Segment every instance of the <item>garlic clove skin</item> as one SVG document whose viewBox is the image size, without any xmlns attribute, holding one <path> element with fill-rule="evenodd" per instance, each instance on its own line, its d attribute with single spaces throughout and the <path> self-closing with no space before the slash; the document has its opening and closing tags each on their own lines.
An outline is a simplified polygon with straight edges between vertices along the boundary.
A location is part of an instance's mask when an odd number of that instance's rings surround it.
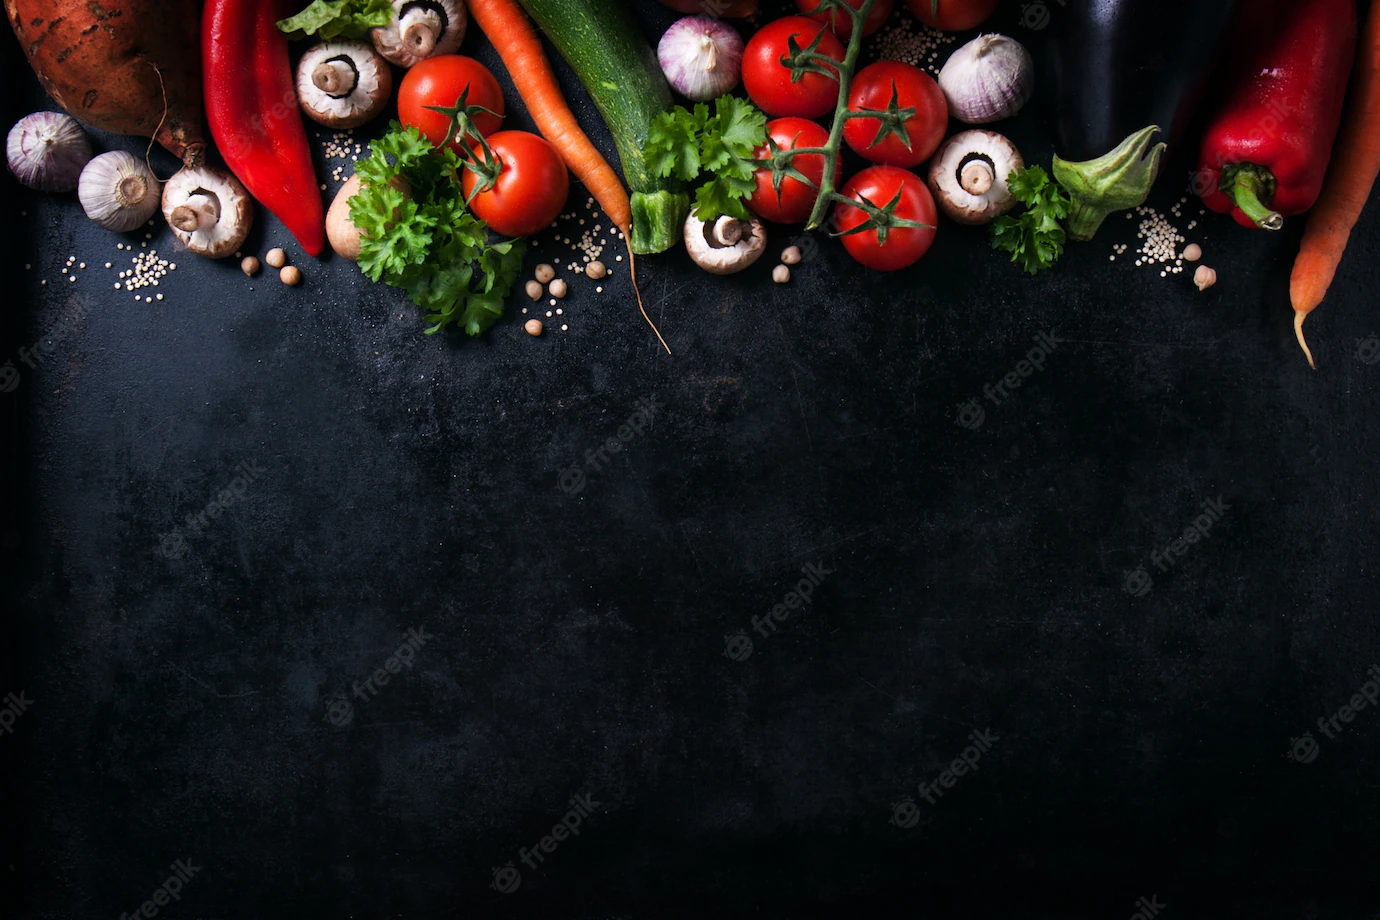
<svg viewBox="0 0 1380 920">
<path fill-rule="evenodd" d="M 673 89 L 692 101 L 707 102 L 732 90 L 740 81 L 744 42 L 736 29 L 721 20 L 705 16 L 687 16 L 677 21 L 663 34 L 656 51 L 663 72 Z"/>
<path fill-rule="evenodd" d="M 1000 34 L 985 34 L 967 43 L 952 54 L 939 73 L 938 81 L 954 118 L 968 124 L 987 124 L 1013 116 L 1030 100 L 1034 91 L 1034 63 L 1029 51 L 1018 41 Z"/>
<path fill-rule="evenodd" d="M 90 140 L 78 121 L 66 113 L 42 111 L 21 118 L 10 130 L 7 137 L 7 159 L 10 170 L 24 186 L 46 192 L 68 192 L 77 188 L 81 172 L 93 156 Z"/>
<path fill-rule="evenodd" d="M 160 205 L 162 184 L 144 161 L 124 151 L 113 151 L 94 157 L 81 173 L 78 188 L 78 197 L 87 216 L 107 230 L 127 232 L 135 229 L 153 217 Z"/>
</svg>

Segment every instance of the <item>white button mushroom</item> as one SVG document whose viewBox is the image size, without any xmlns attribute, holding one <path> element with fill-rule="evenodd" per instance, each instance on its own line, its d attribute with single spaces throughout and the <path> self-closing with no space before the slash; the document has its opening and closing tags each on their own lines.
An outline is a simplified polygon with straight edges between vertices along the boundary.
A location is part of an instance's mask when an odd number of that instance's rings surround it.
<svg viewBox="0 0 1380 920">
<path fill-rule="evenodd" d="M 406 68 L 434 55 L 449 54 L 457 50 L 464 36 L 467 23 L 467 15 L 463 0 L 392 0 L 395 18 L 386 26 L 373 29 L 371 35 L 374 46 L 381 55 L 393 64 Z"/>
<path fill-rule="evenodd" d="M 387 104 L 392 91 L 392 72 L 387 62 L 367 43 L 360 41 L 331 41 L 314 46 L 303 55 L 297 68 L 296 83 L 298 98 L 304 113 L 314 121 L 328 127 L 344 129 L 360 126 L 376 117 Z"/>
<path fill-rule="evenodd" d="M 1025 166 L 1021 154 L 1008 139 L 997 133 L 981 129 L 971 129 L 955 135 L 946 141 L 932 159 L 927 181 L 942 212 L 958 223 L 970 225 L 987 224 L 1014 208 L 1016 202 L 1007 185 L 1007 179 L 1012 172 Z"/>
<path fill-rule="evenodd" d="M 684 225 L 684 237 L 688 253 L 696 264 L 710 273 L 722 275 L 738 272 L 752 265 L 765 251 L 766 233 L 761 221 L 755 218 L 745 222 L 724 214 L 711 224 L 699 220 L 692 210 Z"/>
<path fill-rule="evenodd" d="M 164 184 L 162 200 L 163 214 L 180 242 L 193 252 L 211 258 L 221 258 L 236 253 L 247 237 L 253 221 L 252 199 L 240 181 L 228 172 L 203 166 L 186 166 Z"/>
</svg>

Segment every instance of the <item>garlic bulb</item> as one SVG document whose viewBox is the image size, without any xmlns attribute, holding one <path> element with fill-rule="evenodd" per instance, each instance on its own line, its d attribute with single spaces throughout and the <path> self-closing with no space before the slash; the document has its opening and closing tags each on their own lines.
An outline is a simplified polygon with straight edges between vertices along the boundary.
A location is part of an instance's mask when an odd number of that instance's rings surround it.
<svg viewBox="0 0 1380 920">
<path fill-rule="evenodd" d="M 78 189 L 78 197 L 87 216 L 105 229 L 121 232 L 133 230 L 150 219 L 158 209 L 161 201 L 161 183 L 144 161 L 124 151 L 113 151 L 97 156 L 89 162 L 81 174 Z"/>
<path fill-rule="evenodd" d="M 79 122 L 69 115 L 57 112 L 41 111 L 25 116 L 12 127 L 7 138 L 7 157 L 9 168 L 23 185 L 46 192 L 67 192 L 77 188 L 80 172 L 93 156 L 90 141 Z"/>
<path fill-rule="evenodd" d="M 952 54 L 940 72 L 938 82 L 948 102 L 950 112 L 957 120 L 970 124 L 987 124 L 1015 115 L 1030 99 L 1034 91 L 1034 75 L 1033 60 L 1028 50 L 1014 39 L 998 34 L 985 34 L 967 43 Z"/>
<path fill-rule="evenodd" d="M 658 60 L 670 85 L 683 96 L 697 102 L 712 100 L 732 90 L 740 79 L 744 42 L 736 29 L 722 21 L 705 16 L 688 16 L 677 21 L 663 35 L 658 45 Z"/>
</svg>

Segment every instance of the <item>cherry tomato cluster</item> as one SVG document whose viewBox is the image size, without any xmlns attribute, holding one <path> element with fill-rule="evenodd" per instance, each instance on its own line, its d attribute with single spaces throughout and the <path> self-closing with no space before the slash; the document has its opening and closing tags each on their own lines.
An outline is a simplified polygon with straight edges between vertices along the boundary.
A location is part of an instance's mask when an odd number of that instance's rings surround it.
<svg viewBox="0 0 1380 920">
<path fill-rule="evenodd" d="M 461 183 L 471 211 L 497 233 L 509 237 L 531 236 L 552 223 L 565 205 L 569 189 L 568 169 L 556 149 L 541 136 L 522 131 L 500 130 L 506 109 L 501 89 L 494 75 L 477 60 L 463 55 L 435 55 L 408 69 L 398 89 L 399 119 L 403 125 L 414 127 L 434 145 L 450 147 L 467 163 Z"/>
<path fill-rule="evenodd" d="M 756 189 L 747 204 L 760 218 L 781 223 L 805 223 L 815 214 L 826 166 L 830 131 L 814 120 L 835 112 L 844 120 L 841 139 L 858 155 L 874 165 L 863 168 L 833 193 L 832 224 L 849 254 L 860 263 L 880 270 L 895 270 L 914 264 L 931 248 L 938 210 L 926 183 L 912 169 L 929 159 L 943 142 L 948 126 L 947 102 L 935 79 L 921 68 L 899 61 L 878 61 L 851 75 L 845 109 L 839 105 L 848 42 L 854 30 L 854 16 L 838 8 L 822 8 L 821 0 L 795 0 L 801 15 L 787 16 L 766 24 L 751 37 L 744 51 L 742 81 L 751 101 L 774 119 L 767 123 L 768 142 L 757 151 Z M 998 0 L 905 0 L 913 13 L 928 25 L 947 30 L 971 29 L 990 16 Z M 861 26 L 864 37 L 879 29 L 893 10 L 893 0 L 875 0 Z M 826 190 L 838 186 L 843 166 L 836 156 L 834 175 Z M 843 0 L 854 10 L 861 10 L 865 0 Z"/>
</svg>

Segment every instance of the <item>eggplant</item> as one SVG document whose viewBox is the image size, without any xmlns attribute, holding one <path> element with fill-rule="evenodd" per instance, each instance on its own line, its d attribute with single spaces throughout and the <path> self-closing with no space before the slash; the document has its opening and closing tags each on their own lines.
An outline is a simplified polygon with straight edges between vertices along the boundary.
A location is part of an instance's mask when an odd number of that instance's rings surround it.
<svg viewBox="0 0 1380 920">
<path fill-rule="evenodd" d="M 1048 91 L 1044 97 L 1052 102 L 1056 154 L 1052 172 L 1074 201 L 1066 232 L 1073 239 L 1090 240 L 1108 214 L 1143 204 L 1158 174 L 1165 151 L 1181 139 L 1206 81 L 1221 56 L 1222 47 L 1241 0 L 1075 0 L 1064 8 L 1046 54 Z"/>
</svg>

